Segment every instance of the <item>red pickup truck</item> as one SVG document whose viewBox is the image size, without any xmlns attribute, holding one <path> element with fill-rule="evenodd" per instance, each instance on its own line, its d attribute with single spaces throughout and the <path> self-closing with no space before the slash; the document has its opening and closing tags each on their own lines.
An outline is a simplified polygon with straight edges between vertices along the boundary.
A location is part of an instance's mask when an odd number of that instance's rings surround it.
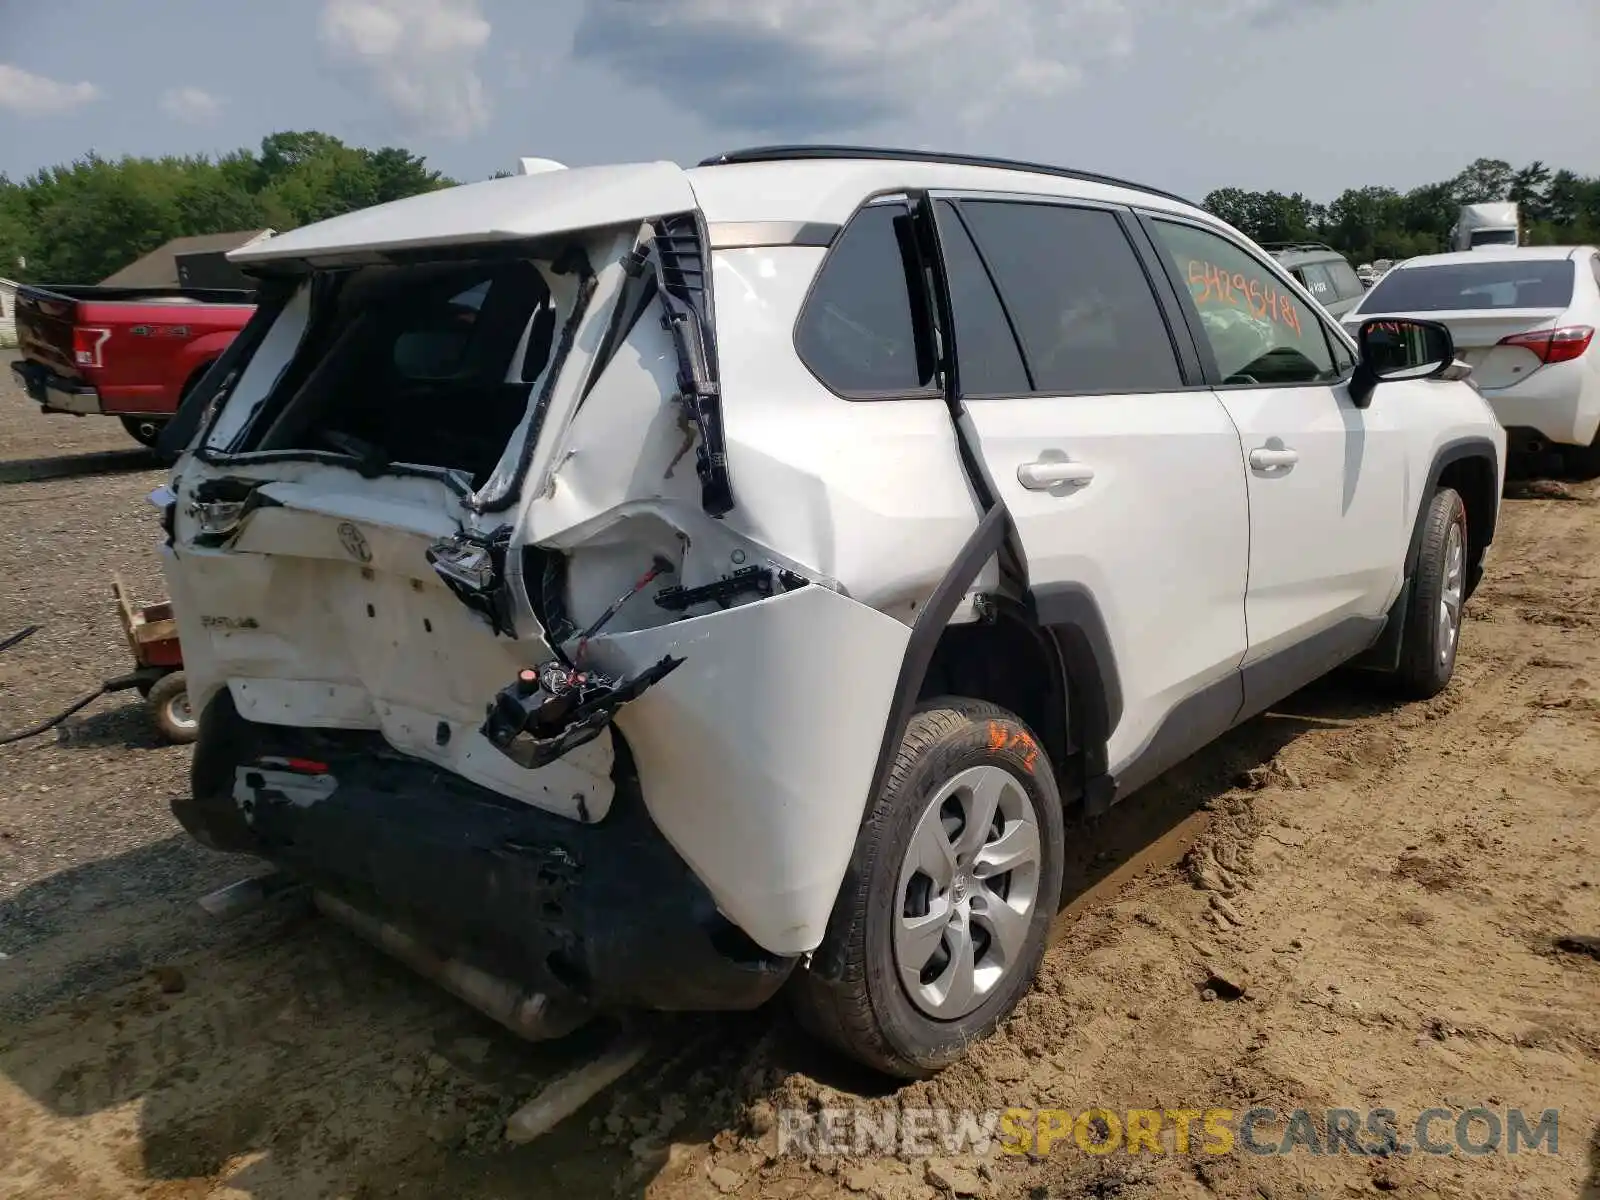
<svg viewBox="0 0 1600 1200">
<path fill-rule="evenodd" d="M 243 291 L 172 288 L 136 288 L 76 285 L 24 285 L 18 289 L 15 308 L 18 344 L 23 357 L 10 365 L 29 396 L 47 412 L 116 415 L 136 441 L 152 447 L 186 395 L 254 313 L 253 293 Z"/>
</svg>

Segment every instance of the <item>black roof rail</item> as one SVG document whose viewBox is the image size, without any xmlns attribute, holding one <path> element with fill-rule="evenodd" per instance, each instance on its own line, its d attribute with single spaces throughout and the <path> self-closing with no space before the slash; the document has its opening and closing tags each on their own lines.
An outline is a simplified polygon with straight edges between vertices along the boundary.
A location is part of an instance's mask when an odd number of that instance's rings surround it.
<svg viewBox="0 0 1600 1200">
<path fill-rule="evenodd" d="M 1160 197 L 1194 208 L 1202 206 L 1180 195 L 1108 175 L 1046 164 L 977 155 L 903 149 L 839 145 L 772 145 L 740 149 L 715 155 L 699 162 L 698 167 L 752 163 L 810 160 L 882 160 L 980 167 L 1046 175 L 1133 190 Z"/>
</svg>

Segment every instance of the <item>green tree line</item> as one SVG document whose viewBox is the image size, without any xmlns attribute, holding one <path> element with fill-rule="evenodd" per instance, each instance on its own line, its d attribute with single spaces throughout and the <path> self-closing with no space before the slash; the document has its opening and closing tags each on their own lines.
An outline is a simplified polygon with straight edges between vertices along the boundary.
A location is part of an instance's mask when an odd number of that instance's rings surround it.
<svg viewBox="0 0 1600 1200">
<path fill-rule="evenodd" d="M 376 204 L 447 186 L 455 182 L 428 168 L 424 159 L 400 148 L 359 149 L 320 132 L 280 132 L 264 137 L 258 151 L 243 149 L 214 158 L 206 156 L 106 159 L 92 153 L 67 165 L 45 168 L 17 183 L 0 174 L 0 276 L 43 282 L 94 283 L 175 237 L 266 228 L 283 230 Z"/>
<path fill-rule="evenodd" d="M 277 132 L 264 138 L 258 150 L 243 149 L 214 158 L 206 156 L 106 159 L 92 153 L 67 165 L 45 168 L 18 182 L 0 175 L 0 275 L 34 281 L 95 282 L 174 237 L 269 227 L 281 231 L 367 206 L 455 184 L 404 148 L 354 148 L 323 132 Z M 1454 178 L 1405 191 L 1373 186 L 1349 189 L 1326 205 L 1301 194 L 1221 188 L 1204 197 L 1205 207 L 1260 242 L 1325 241 L 1358 262 L 1442 251 L 1460 204 L 1507 199 L 1520 203 L 1529 240 L 1537 244 L 1600 243 L 1600 179 L 1534 162 L 1518 170 L 1502 160 L 1479 159 Z"/>
<path fill-rule="evenodd" d="M 1260 192 L 1224 187 L 1206 195 L 1203 206 L 1259 242 L 1322 241 L 1358 263 L 1384 258 L 1396 260 L 1448 250 L 1448 235 L 1462 204 L 1510 200 L 1518 203 L 1529 244 L 1600 244 L 1600 177 L 1590 177 L 1535 161 L 1519 169 L 1502 160 L 1481 158 L 1453 178 L 1404 191 L 1374 186 L 1348 189 L 1329 204 L 1320 204 L 1300 193 Z"/>
</svg>

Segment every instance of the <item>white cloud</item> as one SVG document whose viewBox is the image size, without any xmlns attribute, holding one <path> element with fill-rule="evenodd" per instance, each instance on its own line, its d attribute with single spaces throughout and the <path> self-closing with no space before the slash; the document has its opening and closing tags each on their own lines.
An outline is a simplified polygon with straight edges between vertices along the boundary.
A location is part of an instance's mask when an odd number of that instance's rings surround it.
<svg viewBox="0 0 1600 1200">
<path fill-rule="evenodd" d="M 652 88 L 716 127 L 806 138 L 863 129 L 893 120 L 931 128 L 983 125 L 1003 116 L 1025 116 L 1053 97 L 1085 88 L 1081 120 L 1100 119 L 1086 86 L 1098 71 L 1131 55 L 1140 29 L 1181 38 L 1186 23 L 1213 21 L 1242 27 L 1286 21 L 1356 0 L 1007 0 L 585 0 L 574 43 L 575 56 L 603 65 L 628 81 Z"/>
<path fill-rule="evenodd" d="M 603 63 L 631 80 L 653 86 L 718 125 L 803 134 L 865 127 L 890 117 L 952 118 L 971 125 L 1019 102 L 1051 97 L 1080 85 L 1088 68 L 1131 52 L 1136 0 L 744 0 L 735 5 L 722 0 L 588 0 L 574 43 L 577 55 Z"/>
<path fill-rule="evenodd" d="M 489 120 L 490 105 L 477 69 L 478 60 L 488 43 L 492 28 L 480 11 L 478 0 L 326 0 L 321 16 L 321 39 L 335 57 L 361 67 L 379 95 L 404 121 L 412 132 L 459 137 L 481 130 Z"/>
<path fill-rule="evenodd" d="M 67 112 L 101 98 L 100 88 L 89 82 L 65 83 L 32 73 L 16 66 L 0 63 L 0 108 L 26 115 L 43 115 Z"/>
<path fill-rule="evenodd" d="M 174 120 L 197 125 L 213 124 L 221 115 L 223 101 L 204 90 L 193 86 L 168 88 L 163 94 L 160 102 L 161 110 Z"/>
</svg>

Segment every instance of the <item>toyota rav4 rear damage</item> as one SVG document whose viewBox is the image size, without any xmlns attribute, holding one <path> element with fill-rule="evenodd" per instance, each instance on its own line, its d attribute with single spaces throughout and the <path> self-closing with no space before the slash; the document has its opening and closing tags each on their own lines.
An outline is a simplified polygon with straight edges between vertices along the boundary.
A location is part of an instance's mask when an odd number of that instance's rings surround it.
<svg viewBox="0 0 1600 1200">
<path fill-rule="evenodd" d="M 202 714 L 192 796 L 174 803 L 182 824 L 207 845 L 262 856 L 306 878 L 342 912 L 357 911 L 531 998 L 554 1034 L 594 1007 L 743 1008 L 764 1002 L 822 936 L 854 838 L 909 630 L 905 623 L 849 596 L 826 572 L 827 554 L 770 536 L 759 517 L 738 521 L 725 441 L 708 229 L 682 170 L 654 164 L 507 180 L 384 206 L 275 238 L 237 257 L 262 280 L 262 307 L 187 416 L 195 427 L 176 467 L 164 565 L 182 623 L 195 706 Z"/>
<path fill-rule="evenodd" d="M 1269 255 L 1182 198 L 1068 169 L 908 152 L 816 147 L 754 150 L 688 170 L 666 163 L 561 170 L 448 189 L 292 231 L 233 255 L 260 278 L 261 306 L 169 431 L 188 445 L 174 470 L 165 563 L 201 729 L 180 820 L 205 843 L 274 860 L 316 887 L 327 910 L 525 1036 L 555 1036 L 603 1008 L 742 1009 L 785 988 L 806 1028 L 863 1062 L 906 1078 L 937 1072 L 1014 1011 L 1038 973 L 1063 887 L 1068 807 L 1089 817 L 1334 666 L 1360 661 L 1422 698 L 1450 683 L 1462 621 L 1497 523 L 1505 434 L 1457 367 L 1448 328 L 1410 319 L 1346 334 Z"/>
</svg>

